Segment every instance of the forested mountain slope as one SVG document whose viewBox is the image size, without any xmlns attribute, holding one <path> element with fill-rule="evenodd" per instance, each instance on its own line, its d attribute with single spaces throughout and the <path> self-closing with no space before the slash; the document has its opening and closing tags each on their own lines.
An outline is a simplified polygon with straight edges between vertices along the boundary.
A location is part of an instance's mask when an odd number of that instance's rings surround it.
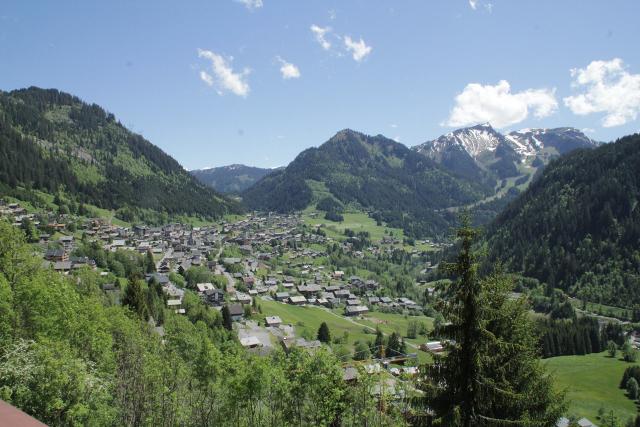
<svg viewBox="0 0 640 427">
<path fill-rule="evenodd" d="M 343 130 L 319 147 L 305 150 L 283 170 L 268 175 L 242 194 L 244 202 L 251 209 L 286 212 L 303 209 L 318 201 L 319 197 L 332 197 L 344 204 L 352 204 L 370 212 L 376 217 L 396 226 L 404 228 L 409 235 L 419 236 L 447 232 L 452 215 L 445 212 L 437 212 L 447 207 L 467 204 L 493 193 L 493 188 L 480 182 L 469 181 L 444 169 L 432 160 L 384 136 L 369 136 L 350 130 Z"/>
<path fill-rule="evenodd" d="M 640 134 L 635 134 L 592 150 L 578 150 L 550 163 L 540 178 L 502 212 L 488 229 L 489 259 L 502 261 L 506 268 L 540 280 L 591 301 L 626 306 L 640 304 L 640 209 L 637 204 L 640 199 Z"/>
<path fill-rule="evenodd" d="M 78 202 L 90 203 L 108 209 L 116 209 L 128 207 L 149 209 L 170 214 L 194 214 L 209 217 L 219 217 L 225 213 L 239 211 L 238 206 L 200 183 L 183 169 L 178 162 L 142 137 L 129 131 L 99 106 L 86 104 L 76 97 L 53 89 L 46 90 L 32 87 L 8 92 L 0 92 L 0 190 L 4 192 L 19 186 L 51 192 L 64 191 L 76 197 Z"/>
</svg>

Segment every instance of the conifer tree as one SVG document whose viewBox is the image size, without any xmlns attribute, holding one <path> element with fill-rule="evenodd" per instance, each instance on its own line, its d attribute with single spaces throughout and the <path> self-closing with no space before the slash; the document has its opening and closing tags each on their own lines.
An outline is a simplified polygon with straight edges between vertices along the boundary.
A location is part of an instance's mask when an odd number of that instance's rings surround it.
<svg viewBox="0 0 640 427">
<path fill-rule="evenodd" d="M 147 303 L 140 279 L 136 275 L 132 275 L 129 279 L 122 302 L 123 305 L 128 306 L 144 320 L 148 320 L 149 316 L 149 311 L 147 305 Z"/>
<path fill-rule="evenodd" d="M 328 326 L 326 322 L 322 322 L 318 330 L 317 337 L 318 340 L 324 343 L 330 343 L 331 340 L 330 333 Z"/>
<path fill-rule="evenodd" d="M 461 250 L 455 263 L 447 266 L 456 279 L 452 296 L 445 301 L 440 310 L 447 321 L 437 333 L 445 339 L 445 355 L 436 356 L 433 365 L 425 369 L 418 386 L 425 391 L 425 396 L 417 401 L 425 408 L 430 408 L 434 413 L 434 425 L 447 426 L 494 426 L 507 425 L 530 426 L 554 426 L 564 409 L 564 396 L 554 391 L 551 379 L 545 372 L 538 358 L 538 339 L 528 315 L 525 299 L 513 301 L 507 297 L 512 285 L 502 274 L 494 274 L 482 279 L 478 275 L 476 257 L 471 247 L 478 232 L 470 227 L 468 218 L 463 218 L 463 227 L 456 233 L 461 242 Z"/>
</svg>

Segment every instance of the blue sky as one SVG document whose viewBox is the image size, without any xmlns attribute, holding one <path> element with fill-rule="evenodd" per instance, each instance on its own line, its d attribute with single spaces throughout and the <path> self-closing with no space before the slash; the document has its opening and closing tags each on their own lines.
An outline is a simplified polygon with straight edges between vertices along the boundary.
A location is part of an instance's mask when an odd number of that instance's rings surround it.
<svg viewBox="0 0 640 427">
<path fill-rule="evenodd" d="M 159 1 L 43 1 L 3 0 L 0 13 L 0 89 L 9 90 L 32 85 L 62 89 L 114 112 L 121 122 L 172 155 L 188 169 L 237 163 L 271 167 L 287 164 L 304 148 L 320 145 L 340 129 L 350 128 L 370 134 L 382 134 L 411 146 L 432 139 L 454 128 L 487 120 L 504 131 L 528 127 L 572 126 L 587 130 L 594 139 L 608 140 L 640 130 L 640 25 L 640 2 L 636 0 L 571 0 L 315 1 L 255 0 Z"/>
</svg>

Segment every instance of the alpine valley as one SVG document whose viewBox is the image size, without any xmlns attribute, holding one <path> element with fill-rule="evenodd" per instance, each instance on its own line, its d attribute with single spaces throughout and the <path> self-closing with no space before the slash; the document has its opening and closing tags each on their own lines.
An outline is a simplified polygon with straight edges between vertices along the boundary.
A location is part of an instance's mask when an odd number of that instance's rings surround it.
<svg viewBox="0 0 640 427">
<path fill-rule="evenodd" d="M 484 396 L 474 404 L 484 417 L 515 425 L 568 426 L 572 419 L 626 419 L 635 422 L 639 375 L 636 335 L 640 329 L 640 181 L 640 134 L 601 144 L 575 128 L 527 129 L 502 134 L 486 123 L 459 129 L 411 148 L 386 137 L 344 129 L 319 146 L 306 149 L 284 168 L 260 169 L 237 164 L 187 172 L 179 163 L 100 107 L 58 90 L 31 88 L 0 93 L 0 315 L 0 398 L 51 425 L 210 425 L 235 426 L 290 425 L 357 426 L 430 425 L 436 413 L 444 421 L 460 390 L 469 390 L 468 376 L 457 372 L 474 350 L 481 370 L 472 373 Z"/>
</svg>

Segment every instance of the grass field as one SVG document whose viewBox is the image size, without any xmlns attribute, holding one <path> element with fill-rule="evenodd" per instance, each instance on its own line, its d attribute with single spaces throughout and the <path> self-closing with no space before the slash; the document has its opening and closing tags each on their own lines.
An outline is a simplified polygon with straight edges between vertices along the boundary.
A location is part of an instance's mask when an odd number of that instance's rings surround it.
<svg viewBox="0 0 640 427">
<path fill-rule="evenodd" d="M 317 211 L 312 208 L 309 208 L 303 211 L 302 218 L 304 223 L 311 226 L 324 225 L 324 230 L 328 236 L 337 239 L 344 239 L 344 230 L 349 229 L 355 232 L 364 231 L 369 233 L 372 241 L 378 242 L 390 232 L 395 237 L 402 241 L 405 236 L 403 230 L 401 229 L 377 225 L 375 220 L 369 217 L 366 213 L 360 212 L 347 212 L 342 214 L 344 218 L 344 222 L 335 222 L 324 218 L 324 212 Z M 432 250 L 434 249 L 431 245 L 421 244 L 416 244 L 415 248 L 422 251 Z M 407 245 L 403 245 L 405 249 L 409 250 L 414 247 Z"/>
<path fill-rule="evenodd" d="M 623 425 L 630 417 L 635 417 L 637 412 L 636 405 L 625 395 L 625 391 L 618 387 L 624 371 L 630 364 L 618 359 L 611 358 L 605 353 L 595 353 L 590 355 L 580 356 L 563 356 L 548 359 L 544 361 L 560 388 L 567 390 L 567 397 L 569 401 L 569 414 L 587 418 L 599 425 L 597 417 L 599 408 L 604 408 L 607 413 L 612 410 Z"/>
<path fill-rule="evenodd" d="M 631 310 L 619 307 L 612 306 L 596 303 L 590 302 L 586 302 L 586 311 L 596 314 L 600 314 L 604 316 L 614 317 L 620 319 L 627 320 L 631 320 L 629 317 Z M 582 309 L 583 305 L 583 301 L 576 298 L 571 298 L 570 301 L 575 308 Z"/>
<path fill-rule="evenodd" d="M 321 323 L 326 322 L 329 328 L 332 337 L 342 336 L 346 330 L 349 335 L 348 344 L 352 344 L 358 340 L 362 340 L 366 341 L 374 339 L 374 335 L 365 333 L 362 326 L 358 325 L 343 317 L 332 313 L 327 310 L 313 306 L 295 306 L 274 301 L 259 300 L 262 308 L 262 315 L 261 320 L 266 316 L 279 316 L 284 323 L 289 323 L 296 327 L 296 333 L 299 337 L 305 329 L 315 337 Z"/>
<path fill-rule="evenodd" d="M 375 339 L 374 331 L 378 325 L 384 334 L 388 335 L 395 331 L 399 332 L 403 337 L 406 333 L 408 322 L 413 319 L 426 322 L 428 327 L 432 329 L 432 319 L 425 316 L 411 316 L 405 319 L 403 315 L 386 313 L 372 312 L 365 315 L 363 319 L 357 319 L 353 321 L 338 314 L 322 308 L 311 306 L 294 306 L 274 301 L 261 300 L 260 304 L 262 308 L 261 322 L 267 316 L 279 316 L 283 322 L 296 326 L 296 333 L 299 337 L 306 329 L 314 338 L 321 323 L 326 322 L 333 337 L 341 337 L 346 331 L 348 335 L 347 345 L 352 345 L 356 341 L 371 341 Z M 419 361 L 424 363 L 430 360 L 427 354 L 410 347 L 408 352 L 418 352 Z M 425 340 L 420 337 L 414 340 L 409 339 L 405 340 L 417 346 Z M 369 326 L 368 330 L 363 326 Z"/>
</svg>

